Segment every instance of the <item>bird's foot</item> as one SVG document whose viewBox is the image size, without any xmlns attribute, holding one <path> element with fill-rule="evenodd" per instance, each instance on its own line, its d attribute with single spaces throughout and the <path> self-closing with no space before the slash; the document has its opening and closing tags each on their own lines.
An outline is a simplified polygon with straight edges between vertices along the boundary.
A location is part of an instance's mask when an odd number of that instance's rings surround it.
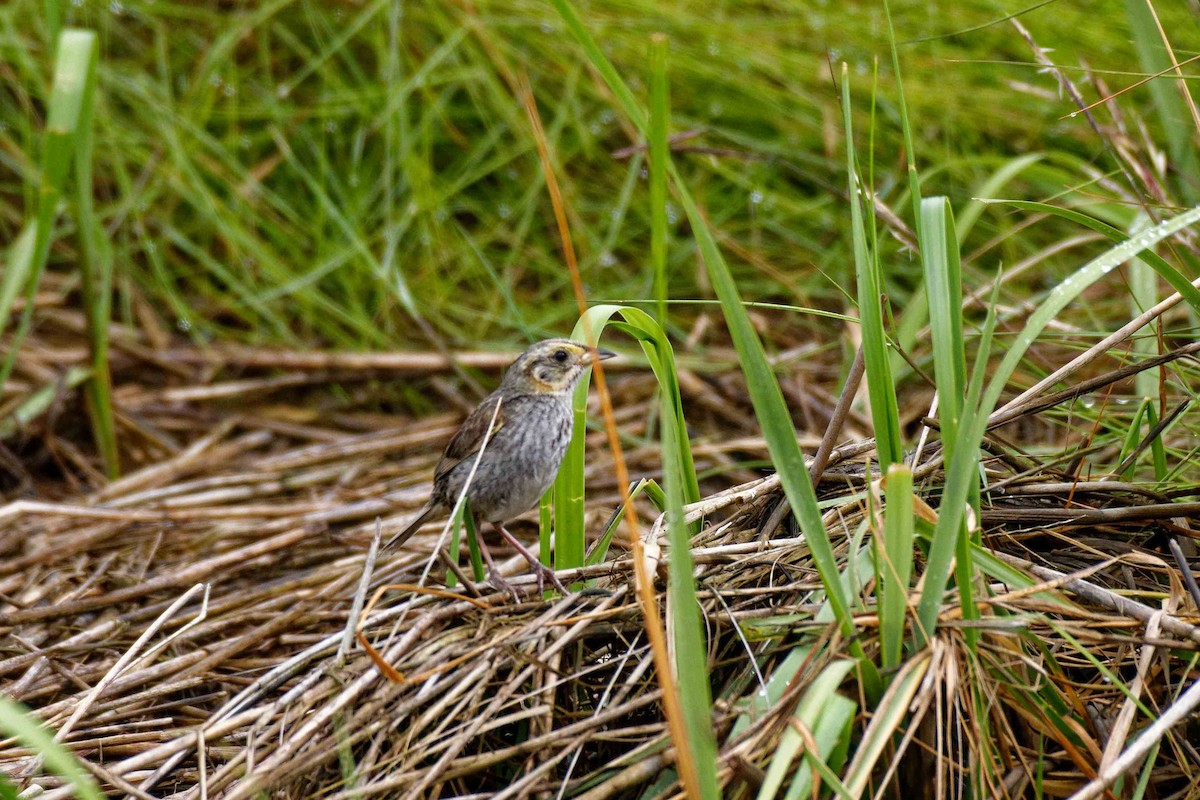
<svg viewBox="0 0 1200 800">
<path fill-rule="evenodd" d="M 537 576 L 538 592 L 539 597 L 546 589 L 546 581 L 548 581 L 562 594 L 567 594 L 567 587 L 563 586 L 563 582 L 558 579 L 558 575 L 551 569 L 535 558 L 528 563 L 533 569 L 533 574 Z"/>
<path fill-rule="evenodd" d="M 493 566 L 489 571 L 489 582 L 494 589 L 501 592 L 505 592 L 510 593 L 516 603 L 522 602 L 522 598 L 518 590 L 502 576 L 498 569 Z"/>
</svg>

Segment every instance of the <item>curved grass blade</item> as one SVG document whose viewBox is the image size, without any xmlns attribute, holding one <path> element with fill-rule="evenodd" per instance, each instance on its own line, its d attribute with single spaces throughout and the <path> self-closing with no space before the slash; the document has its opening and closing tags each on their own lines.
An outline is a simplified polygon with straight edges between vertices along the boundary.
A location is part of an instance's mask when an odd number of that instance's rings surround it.
<svg viewBox="0 0 1200 800">
<path fill-rule="evenodd" d="M 856 636 L 850 598 L 841 581 L 837 560 L 825 529 L 803 454 L 800 449 L 787 406 L 761 342 L 743 305 L 730 269 L 721 254 L 713 234 L 673 163 L 669 161 L 667 167 L 681 205 L 687 217 L 742 364 L 753 406 L 786 497 L 800 524 L 840 629 L 849 640 L 851 653 L 861 661 L 865 687 L 871 697 L 877 697 L 881 689 L 877 674 Z M 639 106 L 630 89 L 605 56 L 568 0 L 550 0 L 569 30 L 584 50 L 589 61 L 605 81 L 628 117 L 644 134 L 648 128 L 647 115 Z"/>
<path fill-rule="evenodd" d="M 954 443 L 954 454 L 949 462 L 938 520 L 928 556 L 924 589 L 918 605 L 919 637 L 929 637 L 936 628 L 938 611 L 943 599 L 958 531 L 964 518 L 965 508 L 972 482 L 977 480 L 978 448 L 986 428 L 987 421 L 1010 377 L 1029 348 L 1049 323 L 1090 285 L 1123 263 L 1141 254 L 1161 241 L 1200 221 L 1200 206 L 1189 210 L 1132 237 L 1097 257 L 1056 286 L 1031 316 L 1006 353 L 978 404 L 968 403 L 969 412 Z M 977 382 L 982 365 L 977 363 L 971 382 Z"/>
<path fill-rule="evenodd" d="M 1130 235 L 1120 229 L 1093 217 L 1068 208 L 1032 201 L 1010 200 L 988 200 L 984 203 L 1004 204 L 1024 210 L 1045 213 L 1079 224 L 1103 235 L 1115 243 L 1123 243 L 1131 240 Z M 1200 313 L 1200 291 L 1180 272 L 1162 257 L 1150 250 L 1138 253 L 1138 258 L 1151 266 L 1191 307 Z"/>
<path fill-rule="evenodd" d="M 671 413 L 663 415 L 662 426 L 673 425 L 680 431 L 677 462 L 682 477 L 684 502 L 689 503 L 699 500 L 699 488 L 684 419 L 681 395 L 676 374 L 673 351 L 664 332 L 651 316 L 637 308 L 606 304 L 592 307 L 579 319 L 571 335 L 580 341 L 587 332 L 598 340 L 614 315 L 619 315 L 625 323 L 613 323 L 638 339 L 654 373 L 665 401 L 669 400 Z M 591 371 L 585 373 L 576 388 L 572 403 L 575 419 L 572 439 L 553 487 L 554 497 L 555 565 L 558 570 L 583 566 L 585 557 L 584 514 L 584 439 L 586 432 L 586 407 Z"/>
<path fill-rule="evenodd" d="M 661 327 L 649 314 L 632 307 L 603 305 L 592 307 L 582 315 L 573 332 L 575 339 L 590 335 L 597 344 L 605 327 L 612 325 L 638 340 L 658 381 L 661 407 L 662 463 L 670 556 L 668 579 L 668 629 L 673 638 L 674 671 L 683 724 L 687 732 L 685 742 L 676 742 L 676 747 L 687 747 L 694 767 L 695 791 L 703 798 L 716 800 L 720 795 L 716 771 L 716 742 L 713 727 L 707 651 L 695 589 L 690 548 L 690 533 L 683 521 L 683 505 L 700 497 L 688 438 L 671 345 Z M 578 385 L 572 402 L 576 418 L 572 441 L 552 491 L 563 507 L 556 507 L 556 567 L 561 569 L 584 564 L 583 498 L 584 494 L 583 456 L 585 412 L 590 373 L 586 373 Z M 674 691 L 674 687 L 663 681 L 663 691 Z"/>
</svg>

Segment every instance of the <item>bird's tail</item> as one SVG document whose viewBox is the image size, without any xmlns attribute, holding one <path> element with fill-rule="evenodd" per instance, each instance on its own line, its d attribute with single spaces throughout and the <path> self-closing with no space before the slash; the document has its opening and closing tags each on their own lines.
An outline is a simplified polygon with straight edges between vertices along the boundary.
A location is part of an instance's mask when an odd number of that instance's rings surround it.
<svg viewBox="0 0 1200 800">
<path fill-rule="evenodd" d="M 421 525 L 437 511 L 439 507 L 431 499 L 419 512 L 412 522 L 403 530 L 391 538 L 384 546 L 385 549 L 403 544 L 419 529 Z"/>
</svg>

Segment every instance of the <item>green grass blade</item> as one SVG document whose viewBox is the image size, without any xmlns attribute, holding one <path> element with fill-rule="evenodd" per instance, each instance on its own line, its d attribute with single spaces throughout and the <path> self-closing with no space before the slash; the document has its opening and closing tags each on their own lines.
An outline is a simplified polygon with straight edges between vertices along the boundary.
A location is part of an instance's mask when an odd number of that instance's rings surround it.
<svg viewBox="0 0 1200 800">
<path fill-rule="evenodd" d="M 1050 214 L 1076 223 L 1102 234 L 1115 243 L 1123 243 L 1132 239 L 1129 234 L 1100 220 L 1073 210 L 1049 204 L 1030 201 L 1006 200 L 995 200 L 987 202 L 1000 203 L 1025 210 Z M 1139 255 L 1139 259 L 1147 263 L 1196 311 L 1200 313 L 1200 291 L 1178 270 L 1156 253 L 1146 250 Z"/>
<path fill-rule="evenodd" d="M 1182 178 L 1177 185 L 1189 203 L 1196 203 L 1200 198 L 1200 159 L 1195 148 L 1194 139 L 1198 132 L 1180 90 L 1184 87 L 1182 79 L 1171 70 L 1172 61 L 1153 11 L 1148 0 L 1126 0 L 1125 5 L 1133 42 L 1143 71 L 1149 75 L 1165 74 L 1150 81 L 1149 89 L 1167 140 L 1171 168 L 1179 173 Z"/>
<path fill-rule="evenodd" d="M 609 547 L 619 525 L 628 511 L 628 506 L 623 504 L 612 515 L 600 537 L 586 558 L 586 565 L 590 566 L 601 563 L 605 560 Z M 631 502 L 641 494 L 645 494 L 652 504 L 661 512 L 666 512 L 666 501 L 665 494 L 659 484 L 652 479 L 644 478 L 639 480 L 629 493 L 629 498 Z"/>
<path fill-rule="evenodd" d="M 884 538 L 877 552 L 878 563 L 876 568 L 879 599 L 878 607 L 883 669 L 894 669 L 900 664 L 907 617 L 909 588 L 913 565 L 914 523 L 913 471 L 906 464 L 898 463 L 890 467 L 887 475 Z"/>
<path fill-rule="evenodd" d="M 90 122 L 90 104 L 93 92 L 95 37 L 93 32 L 67 29 L 58 39 L 53 81 L 49 98 L 36 206 L 37 214 L 36 222 L 25 227 L 35 229 L 32 251 L 24 265 L 17 264 L 24 274 L 26 304 L 0 370 L 0 389 L 5 384 L 30 327 L 34 305 L 33 301 L 48 259 L 60 203 L 68 174 L 76 159 L 76 138 L 81 124 Z M 7 326 L 8 318 L 0 319 L 0 333 Z M 23 256 L 24 250 L 18 246 L 12 255 Z"/>
<path fill-rule="evenodd" d="M 672 424 L 681 432 L 676 455 L 669 456 L 677 461 L 681 476 L 684 502 L 691 503 L 699 499 L 699 489 L 682 407 L 682 394 L 677 381 L 673 352 L 665 333 L 651 316 L 637 308 L 606 304 L 591 307 L 578 321 L 571 336 L 582 342 L 589 333 L 597 342 L 614 316 L 622 317 L 624 324 L 612 322 L 639 341 L 658 382 L 659 390 L 673 412 L 661 421 L 664 426 Z M 584 444 L 587 394 L 590 383 L 590 370 L 577 385 L 573 399 L 574 425 L 573 436 L 552 489 L 554 496 L 555 566 L 560 570 L 584 565 L 586 543 L 584 533 Z"/>
<path fill-rule="evenodd" d="M 870 722 L 856 748 L 854 756 L 844 774 L 844 783 L 852 797 L 866 797 L 867 786 L 875 775 L 874 769 L 879 759 L 894 742 L 894 736 L 909 718 L 910 705 L 927 674 L 931 659 L 929 652 L 924 652 L 906 661 L 872 713 Z"/>
<path fill-rule="evenodd" d="M 743 305 L 731 272 L 718 247 L 712 232 L 672 161 L 668 169 L 729 328 L 731 338 L 740 359 L 755 412 L 786 496 L 800 523 L 835 616 L 844 635 L 851 638 L 851 651 L 862 660 L 866 682 L 873 695 L 881 689 L 877 678 L 856 636 L 850 600 L 841 582 L 836 558 L 823 523 L 815 494 L 787 407 L 760 340 Z M 628 86 L 615 70 L 567 0 L 550 0 L 582 47 L 589 61 L 605 81 L 628 117 L 644 134 L 647 129 L 647 116 L 639 106 Z"/>
<path fill-rule="evenodd" d="M 1002 164 L 990 175 L 978 185 L 972 188 L 971 198 L 966 204 L 955 225 L 959 241 L 967 239 L 988 203 L 984 198 L 990 198 L 1024 172 L 1042 161 L 1046 156 L 1041 153 L 1028 153 L 1013 158 Z"/>
<path fill-rule="evenodd" d="M 75 755 L 62 744 L 54 739 L 53 735 L 29 709 L 4 694 L 0 694 L 0 731 L 7 737 L 13 737 L 41 756 L 46 767 L 72 784 L 74 796 L 83 800 L 103 800 L 104 796 L 93 778 L 79 762 Z"/>
<path fill-rule="evenodd" d="M 675 409 L 671 392 L 660 391 L 662 460 L 668 537 L 670 543 L 668 581 L 668 631 L 673 639 L 676 675 L 691 754 L 699 782 L 700 796 L 706 800 L 717 800 L 721 796 L 717 774 L 717 749 L 713 726 L 708 654 L 702 623 L 701 609 L 696 596 L 696 582 L 690 550 L 690 531 L 684 520 L 685 485 L 687 478 L 682 468 L 683 454 L 680 444 L 687 441 L 686 427 L 680 426 L 674 416 Z"/>
<path fill-rule="evenodd" d="M 68 368 L 61 379 L 32 391 L 28 395 L 9 415 L 0 420 L 0 441 L 20 432 L 31 421 L 46 412 L 55 402 L 64 390 L 73 390 L 92 376 L 90 370 L 84 367 L 73 366 Z"/>
<path fill-rule="evenodd" d="M 978 404 L 967 402 L 972 410 L 969 422 L 965 420 L 954 445 L 954 454 L 948 463 L 947 475 L 933 541 L 928 554 L 924 589 L 918 605 L 919 635 L 928 637 L 935 630 L 938 611 L 942 602 L 951 563 L 972 481 L 977 481 L 978 448 L 986 428 L 987 421 L 1010 377 L 1029 348 L 1049 323 L 1090 285 L 1120 265 L 1141 254 L 1161 241 L 1200 221 L 1200 208 L 1193 208 L 1132 237 L 1097 257 L 1056 286 L 1034 312 L 1019 332 L 999 365 Z M 982 367 L 977 364 L 971 380 L 974 384 Z"/>
<path fill-rule="evenodd" d="M 936 383 L 938 391 L 938 414 L 943 440 L 949 444 L 956 437 L 961 419 L 963 398 L 966 386 L 965 347 L 962 322 L 962 287 L 961 266 L 952 212 L 948 199 L 944 197 L 933 197 L 922 200 L 920 233 L 921 253 L 928 304 Z"/>
<path fill-rule="evenodd" d="M 903 83 L 896 36 L 888 0 L 883 2 L 887 23 L 890 49 L 894 74 L 897 86 L 897 101 L 906 153 L 909 188 L 914 218 L 919 232 L 921 223 L 921 207 L 920 178 L 916 163 L 916 154 L 914 140 Z"/>
<path fill-rule="evenodd" d="M 61 0 L 43 0 L 45 22 L 48 35 L 46 40 L 57 44 L 64 19 L 64 10 L 63 6 L 67 4 Z"/>
<path fill-rule="evenodd" d="M 16 298 L 25 286 L 33 265 L 33 258 L 37 235 L 36 222 L 31 222 L 24 227 L 9 249 L 3 272 L 0 276 L 0 331 L 2 331 L 12 311 Z"/>
<path fill-rule="evenodd" d="M 836 691 L 856 664 L 852 660 L 840 659 L 829 664 L 812 681 L 794 712 L 795 719 L 814 736 L 819 750 L 818 756 L 828 756 L 835 748 L 838 733 L 854 715 L 857 705 Z M 804 745 L 804 739 L 794 726 L 788 726 L 780 738 L 757 795 L 758 800 L 768 800 L 777 796 L 789 777 L 791 781 L 785 797 L 798 798 L 810 796 L 816 772 L 810 765 L 793 770 L 792 764 Z"/>
<path fill-rule="evenodd" d="M 1150 417 L 1148 427 L 1152 428 L 1158 421 L 1153 409 L 1154 401 L 1148 397 L 1143 397 L 1126 432 L 1121 448 L 1117 455 L 1116 463 L 1120 464 L 1124 462 L 1128 455 L 1133 452 L 1139 443 L 1141 426 L 1143 421 Z M 1120 473 L 1120 480 L 1133 481 L 1136 468 L 1136 463 L 1131 463 Z"/>
<path fill-rule="evenodd" d="M 98 51 L 95 33 L 70 30 L 63 33 L 59 49 L 60 57 L 76 71 L 75 80 L 83 82 L 74 145 L 75 215 L 78 228 L 79 258 L 82 300 L 87 321 L 92 377 L 84 389 L 94 437 L 107 477 L 112 480 L 119 476 L 120 467 L 112 398 L 112 389 L 109 365 L 109 327 L 111 314 L 112 256 L 95 213 L 93 198 L 93 117 L 95 102 Z"/>
<path fill-rule="evenodd" d="M 1129 283 L 1129 301 L 1131 316 L 1136 317 L 1155 305 L 1160 300 L 1156 272 L 1143 258 L 1133 260 L 1128 269 Z M 1158 341 L 1156 336 L 1154 323 L 1150 323 L 1139 330 L 1132 338 L 1130 343 L 1133 352 L 1141 359 L 1154 357 L 1158 352 Z M 1162 366 L 1138 372 L 1134 378 L 1136 395 L 1144 398 L 1157 396 Z"/>
<path fill-rule="evenodd" d="M 668 41 L 664 34 L 656 34 L 651 37 L 651 65 L 649 135 L 650 157 L 650 172 L 649 183 L 651 220 L 651 243 L 650 252 L 658 323 L 665 329 L 667 324 L 668 283 L 667 278 L 667 165 L 668 159 L 669 101 L 667 74 Z"/>
<path fill-rule="evenodd" d="M 717 799 L 720 795 L 716 771 L 716 746 L 713 726 L 707 655 L 690 554 L 690 533 L 683 519 L 683 505 L 699 499 L 699 489 L 687 434 L 672 348 L 661 326 L 649 315 L 637 308 L 609 305 L 592 306 L 578 321 L 572 336 L 580 341 L 589 336 L 597 342 L 609 324 L 638 339 L 658 382 L 660 396 L 664 490 L 670 551 L 668 590 L 669 631 L 673 637 L 674 665 L 688 741 L 676 744 L 690 748 L 702 798 Z M 588 372 L 580 381 L 574 397 L 575 425 L 573 438 L 553 488 L 556 499 L 556 567 L 560 569 L 584 565 L 583 502 L 584 489 L 583 462 L 584 415 L 590 376 Z"/>
<path fill-rule="evenodd" d="M 848 66 L 843 64 L 841 76 L 847 170 L 851 211 L 852 237 L 867 385 L 881 471 L 885 472 L 892 463 L 902 461 L 904 447 L 899 422 L 898 408 L 881 305 L 883 294 L 881 269 L 877 254 L 868 247 L 861 199 L 866 192 L 857 172 L 852 129 Z"/>
<path fill-rule="evenodd" d="M 967 385 L 965 359 L 965 343 L 962 321 L 962 273 L 957 231 L 951 206 L 946 197 L 933 197 L 922 201 L 919 235 L 933 350 L 938 403 L 938 414 L 945 457 L 948 462 L 952 457 L 962 419 L 963 406 Z M 973 569 L 969 544 L 969 533 L 964 525 L 959 531 L 956 552 L 957 579 L 964 619 L 978 619 L 978 611 L 972 592 Z M 978 482 L 971 484 L 967 503 L 978 512 L 979 506 Z M 969 628 L 965 636 L 971 643 L 977 639 L 977 631 Z"/>
</svg>

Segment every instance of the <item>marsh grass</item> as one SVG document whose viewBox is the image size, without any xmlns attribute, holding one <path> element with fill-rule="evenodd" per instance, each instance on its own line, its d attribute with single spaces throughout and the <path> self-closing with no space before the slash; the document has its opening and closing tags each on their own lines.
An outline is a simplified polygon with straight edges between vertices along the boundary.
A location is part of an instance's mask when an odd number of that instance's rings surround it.
<svg viewBox="0 0 1200 800">
<path fill-rule="evenodd" d="M 1184 151 L 1196 133 L 1186 81 L 1152 80 L 1146 94 L 1066 116 L 1121 82 L 1183 70 L 1187 42 L 1164 43 L 1153 4 L 1122 5 L 1132 44 L 1063 5 L 996 24 L 978 7 L 939 17 L 927 3 L 845 10 L 837 22 L 846 43 L 825 70 L 803 45 L 826 19 L 814 11 L 804 33 L 727 9 L 713 21 L 683 10 L 513 2 L 457 6 L 374 2 L 352 8 L 284 2 L 223 12 L 163 1 L 98 8 L 49 4 L 40 27 L 16 25 L 22 1 L 0 10 L 0 39 L 7 58 L 1 156 L 19 178 L 3 187 L 0 226 L 12 234 L 0 294 L 9 347 L 0 422 L 5 468 L 22 489 L 65 498 L 4 505 L 1 628 L 39 646 L 0 653 L 0 675 L 51 724 L 82 720 L 67 739 L 115 794 L 177 786 L 246 798 L 272 787 L 308 795 L 592 793 L 857 797 L 931 782 L 951 793 L 1044 797 L 1126 783 L 1164 795 L 1196 783 L 1182 728 L 1199 639 L 1180 532 L 1200 516 L 1196 490 L 1191 327 L 1198 315 L 1195 168 Z M 586 381 L 575 398 L 576 436 L 549 502 L 537 511 L 542 555 L 585 591 L 528 602 L 412 588 L 431 541 L 385 557 L 362 547 L 374 525 L 402 525 L 456 416 L 395 428 L 395 414 L 463 405 L 503 355 L 448 357 L 470 341 L 522 342 L 575 327 L 576 338 L 637 341 L 647 375 L 603 374 L 607 455 L 589 430 Z M 39 168 L 40 142 L 68 153 L 50 91 L 44 127 L 38 115 L 59 30 L 86 22 L 100 31 L 92 169 L 84 146 Z M 56 412 L 101 366 L 114 368 L 121 449 L 134 474 L 109 483 L 91 463 L 111 463 L 110 445 L 82 449 Z M 1137 74 L 1066 66 L 1100 50 L 1141 61 Z M 66 165 L 83 179 L 52 246 L 44 214 L 59 215 Z M 842 337 L 860 339 L 867 386 L 853 379 Z M 186 623 L 176 617 L 200 580 L 215 593 Z M 628 536 L 590 522 L 595 508 L 621 508 Z M 23 773 L 38 756 L 5 743 L 0 763 Z M 144 741 L 112 737 L 129 719 L 151 728 Z M 368 588 L 396 602 L 359 612 Z M 818 458 L 805 457 L 796 428 L 816 436 Z M 348 353 L 402 344 L 428 353 Z M 1164 173 L 1154 139 L 1178 157 Z M 1158 303 L 1160 279 L 1183 299 Z M 341 352 L 297 352 L 317 341 Z"/>
</svg>

